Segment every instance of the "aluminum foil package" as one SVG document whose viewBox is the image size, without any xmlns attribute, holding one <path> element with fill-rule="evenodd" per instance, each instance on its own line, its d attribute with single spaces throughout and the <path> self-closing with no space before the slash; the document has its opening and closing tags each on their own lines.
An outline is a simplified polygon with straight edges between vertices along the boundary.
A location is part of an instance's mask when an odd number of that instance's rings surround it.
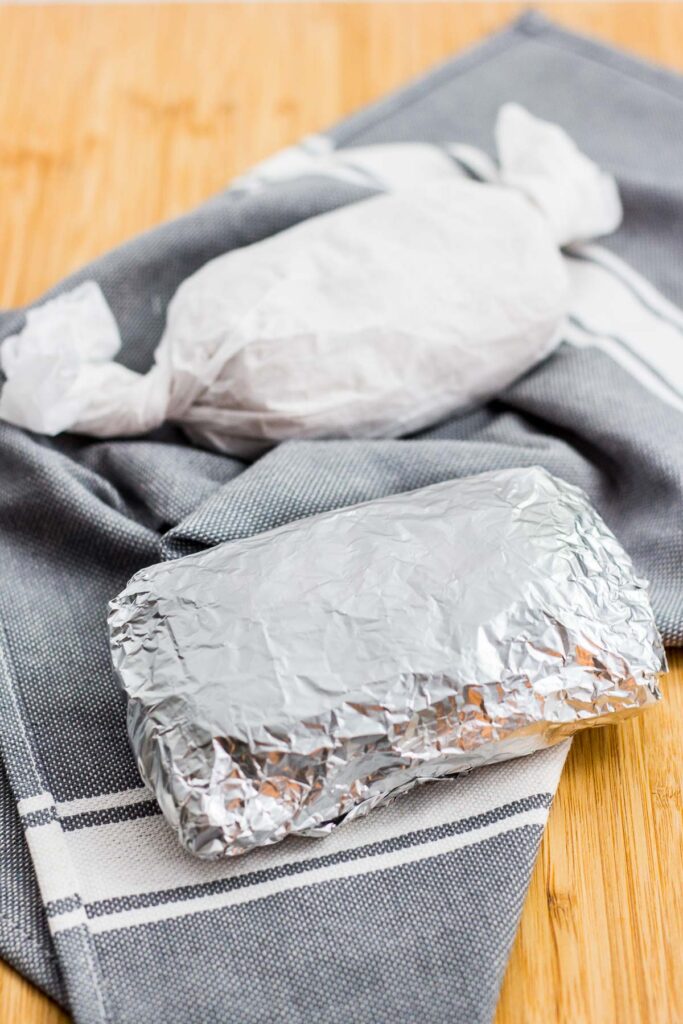
<svg viewBox="0 0 683 1024">
<path fill-rule="evenodd" d="M 582 726 L 608 721 L 656 701 L 664 656 L 644 582 L 638 579 L 627 555 L 580 491 L 537 468 L 496 472 L 443 483 L 316 516 L 140 571 L 111 605 L 110 626 L 114 667 L 129 699 L 129 733 L 141 773 L 187 850 L 206 858 L 237 855 L 297 833 L 321 835 L 421 782 L 547 747 Z"/>
</svg>

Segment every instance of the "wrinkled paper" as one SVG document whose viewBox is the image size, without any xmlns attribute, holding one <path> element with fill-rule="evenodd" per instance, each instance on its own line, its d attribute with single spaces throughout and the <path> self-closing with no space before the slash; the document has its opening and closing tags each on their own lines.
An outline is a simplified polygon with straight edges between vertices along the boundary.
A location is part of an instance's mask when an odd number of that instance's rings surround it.
<svg viewBox="0 0 683 1024">
<path fill-rule="evenodd" d="M 318 173 L 372 174 L 370 187 L 387 191 L 309 219 L 261 241 L 219 255 L 181 283 L 168 308 L 166 326 L 149 373 L 141 376 L 103 357 L 97 324 L 92 329 L 92 351 L 70 344 L 69 316 L 87 320 L 86 299 L 100 307 L 106 300 L 90 291 L 54 299 L 39 317 L 32 311 L 23 334 L 7 340 L 0 351 L 7 380 L 0 395 L 0 418 L 49 435 L 65 429 L 100 437 L 141 435 L 169 420 L 179 423 L 194 442 L 229 454 L 251 457 L 286 439 L 396 437 L 419 430 L 491 397 L 547 356 L 559 342 L 570 295 L 570 283 L 559 246 L 609 233 L 620 224 L 621 208 L 615 181 L 584 156 L 560 128 L 540 121 L 515 104 L 502 107 L 495 132 L 500 164 L 487 163 L 488 182 L 474 181 L 462 174 L 472 147 L 370 147 L 311 157 Z M 302 165 L 280 156 L 286 174 Z M 235 187 L 234 203 L 249 184 Z M 68 372 L 56 372 L 66 359 Z M 40 402 L 26 396 L 40 391 Z"/>
<path fill-rule="evenodd" d="M 140 571 L 112 603 L 109 622 L 114 669 L 128 697 L 129 734 L 141 774 L 185 847 L 202 858 L 233 856 L 297 833 L 319 836 L 420 783 L 487 763 L 527 754 L 554 743 L 583 726 L 607 722 L 655 702 L 664 656 L 644 582 L 637 577 L 627 555 L 579 490 L 534 468 L 495 472 L 448 482 L 319 515 Z"/>
</svg>

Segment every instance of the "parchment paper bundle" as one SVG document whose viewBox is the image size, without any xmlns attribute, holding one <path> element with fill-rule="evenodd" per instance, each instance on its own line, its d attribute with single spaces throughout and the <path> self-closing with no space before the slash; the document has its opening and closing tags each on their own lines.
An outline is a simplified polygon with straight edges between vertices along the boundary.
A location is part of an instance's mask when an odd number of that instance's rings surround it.
<svg viewBox="0 0 683 1024">
<path fill-rule="evenodd" d="M 186 848 L 203 857 L 233 856 L 297 833 L 319 835 L 422 781 L 537 750 L 586 725 L 606 721 L 654 702 L 664 657 L 644 583 L 636 578 L 630 560 L 581 492 L 538 468 L 497 472 L 444 483 L 317 516 L 140 571 L 111 606 L 110 625 L 114 666 L 129 699 L 129 733 L 141 772 Z"/>
<path fill-rule="evenodd" d="M 615 182 L 579 152 L 562 130 L 536 119 L 514 104 L 501 109 L 496 130 L 500 166 L 491 170 L 497 181 L 482 184 L 453 173 L 345 206 L 210 261 L 180 286 L 168 309 L 167 324 L 150 372 L 143 377 L 111 361 L 121 345 L 117 325 L 94 281 L 28 312 L 25 330 L 2 344 L 1 361 L 7 380 L 0 396 L 0 418 L 48 435 L 70 430 L 100 437 L 143 434 L 167 419 L 180 423 L 194 441 L 224 452 L 252 457 L 276 442 L 293 438 L 379 438 L 410 433 L 493 395 L 544 357 L 554 348 L 568 303 L 569 283 L 558 246 L 612 232 L 620 222 L 621 210 Z"/>
</svg>

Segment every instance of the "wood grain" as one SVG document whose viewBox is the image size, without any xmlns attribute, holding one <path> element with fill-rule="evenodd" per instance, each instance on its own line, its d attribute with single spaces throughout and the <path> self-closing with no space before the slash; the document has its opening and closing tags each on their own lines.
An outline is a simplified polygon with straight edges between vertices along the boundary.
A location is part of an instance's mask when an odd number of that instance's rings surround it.
<svg viewBox="0 0 683 1024">
<path fill-rule="evenodd" d="M 521 9 L 517 4 L 349 4 L 0 7 L 0 306 L 16 305 L 35 297 L 70 270 L 135 233 L 196 204 L 260 158 L 377 97 L 505 23 Z M 683 1021 L 683 984 L 679 960 L 683 948 L 681 754 L 683 747 L 683 656 L 677 655 L 665 688 L 667 703 L 619 727 L 588 731 L 575 741 L 553 809 L 504 983 L 496 1024 L 664 1024 Z M 546 4 L 545 12 L 564 24 L 683 70 L 683 7 L 675 4 Z M 66 1020 L 58 1009 L 9 968 L 0 967 L 0 1024 L 57 1024 Z"/>
</svg>

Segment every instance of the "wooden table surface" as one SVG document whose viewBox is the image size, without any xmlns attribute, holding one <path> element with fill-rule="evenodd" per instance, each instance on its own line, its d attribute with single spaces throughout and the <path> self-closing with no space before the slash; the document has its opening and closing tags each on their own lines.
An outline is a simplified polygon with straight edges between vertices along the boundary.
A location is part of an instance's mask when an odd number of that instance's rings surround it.
<svg viewBox="0 0 683 1024">
<path fill-rule="evenodd" d="M 370 101 L 507 22 L 522 8 L 516 4 L 341 4 L 0 7 L 0 308 L 31 300 L 67 272 L 133 234 L 201 202 L 258 159 Z M 683 736 L 683 656 L 675 655 L 661 706 L 621 726 L 587 731 L 575 741 L 550 818 L 501 995 L 496 1024 L 676 1024 L 683 1021 L 683 819 L 681 795 Z M 547 4 L 543 10 L 557 21 L 683 71 L 683 7 L 675 4 Z M 57 1024 L 67 1019 L 52 1003 L 4 965 L 0 967 L 0 1024 Z"/>
</svg>

